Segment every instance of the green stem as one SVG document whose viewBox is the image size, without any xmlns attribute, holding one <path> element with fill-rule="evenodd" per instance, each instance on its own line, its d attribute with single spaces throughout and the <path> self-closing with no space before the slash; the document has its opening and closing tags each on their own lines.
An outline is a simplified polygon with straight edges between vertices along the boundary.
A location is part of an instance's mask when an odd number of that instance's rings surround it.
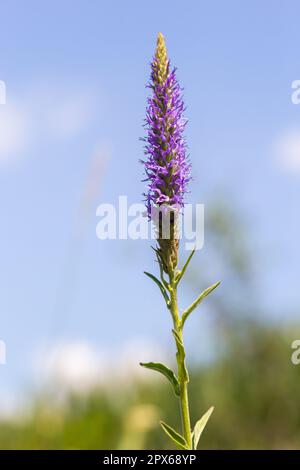
<svg viewBox="0 0 300 470">
<path fill-rule="evenodd" d="M 178 370 L 178 378 L 180 386 L 180 395 L 181 415 L 182 419 L 183 435 L 187 443 L 189 449 L 192 449 L 192 440 L 190 420 L 189 406 L 188 399 L 188 388 L 186 376 L 185 371 L 185 359 L 177 345 L 177 354 L 176 354 Z M 172 316 L 174 325 L 174 329 L 178 335 L 183 345 L 183 337 L 178 305 L 177 296 L 177 285 L 175 281 L 175 276 L 173 272 L 170 276 L 170 283 L 169 287 L 170 293 L 170 309 Z"/>
</svg>

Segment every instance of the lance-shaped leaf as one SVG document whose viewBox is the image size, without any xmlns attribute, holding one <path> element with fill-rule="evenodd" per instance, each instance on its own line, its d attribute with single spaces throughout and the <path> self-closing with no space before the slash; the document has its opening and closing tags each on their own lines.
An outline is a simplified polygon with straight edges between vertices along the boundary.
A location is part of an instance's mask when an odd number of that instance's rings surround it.
<svg viewBox="0 0 300 470">
<path fill-rule="evenodd" d="M 183 436 L 182 436 L 178 433 L 171 427 L 162 421 L 160 421 L 161 426 L 164 431 L 179 448 L 185 450 L 189 450 L 189 448 L 186 441 Z"/>
<path fill-rule="evenodd" d="M 170 304 L 168 295 L 167 294 L 166 290 L 162 283 L 155 276 L 150 273 L 146 272 L 143 273 L 145 274 L 156 283 L 160 290 L 165 300 L 168 307 L 169 309 L 169 304 Z"/>
<path fill-rule="evenodd" d="M 190 307 L 183 312 L 182 317 L 182 328 L 185 322 L 188 317 L 197 306 L 201 303 L 203 299 L 207 296 L 215 289 L 220 285 L 220 281 L 204 290 L 199 296 L 191 305 Z"/>
<path fill-rule="evenodd" d="M 148 363 L 140 363 L 141 366 L 155 371 L 159 372 L 167 378 L 173 387 L 173 388 L 175 395 L 180 396 L 180 389 L 177 377 L 176 376 L 173 371 L 163 364 L 159 363 L 150 362 Z"/>
<path fill-rule="evenodd" d="M 211 415 L 214 410 L 214 407 L 212 407 L 200 418 L 202 419 L 198 420 L 194 428 L 194 430 L 192 434 L 193 442 L 193 449 L 196 450 L 199 442 L 200 437 Z"/>
<path fill-rule="evenodd" d="M 177 348 L 177 354 L 176 354 L 181 363 L 182 367 L 179 368 L 178 375 L 179 382 L 183 382 L 188 383 L 189 381 L 189 377 L 188 372 L 186 368 L 185 361 L 185 352 L 183 344 L 181 339 L 177 331 L 173 330 L 172 331 L 172 332 L 174 336 Z"/>
<path fill-rule="evenodd" d="M 161 281 L 163 285 L 167 290 L 168 288 L 168 284 L 164 278 L 164 276 L 163 263 L 160 255 L 158 249 L 151 247 L 154 251 L 157 259 L 158 265 L 159 263 L 160 275 Z"/>
<path fill-rule="evenodd" d="M 183 276 L 193 256 L 195 252 L 195 247 L 190 254 L 188 258 L 181 271 L 180 270 L 176 279 L 176 284 L 178 284 Z"/>
</svg>

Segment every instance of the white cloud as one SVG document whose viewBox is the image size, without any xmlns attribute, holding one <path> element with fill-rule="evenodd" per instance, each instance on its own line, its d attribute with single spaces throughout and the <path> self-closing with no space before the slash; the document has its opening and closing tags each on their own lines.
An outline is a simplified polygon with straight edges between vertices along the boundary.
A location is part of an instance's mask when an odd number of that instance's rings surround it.
<svg viewBox="0 0 300 470">
<path fill-rule="evenodd" d="M 58 344 L 55 344 L 38 354 L 38 359 L 35 363 L 35 376 L 39 381 L 39 385 L 46 386 L 48 390 L 58 391 L 62 394 L 71 391 L 78 393 L 86 393 L 100 385 L 106 387 L 110 385 L 124 386 L 129 385 L 136 379 L 155 381 L 156 375 L 138 365 L 141 362 L 147 362 L 151 361 L 160 362 L 164 362 L 166 355 L 157 345 L 142 339 L 138 340 L 133 340 L 125 344 L 119 349 L 106 349 L 100 350 L 94 347 L 90 343 L 83 341 L 70 341 L 66 340 Z"/>
<path fill-rule="evenodd" d="M 95 387 L 101 380 L 105 376 L 104 371 L 103 361 L 99 353 L 90 344 L 83 342 L 63 342 L 63 343 L 55 345 L 47 351 L 38 365 L 39 372 L 43 375 L 48 385 L 58 385 L 62 391 L 74 391 L 82 393 L 86 392 Z"/>
<path fill-rule="evenodd" d="M 0 163 L 14 162 L 21 156 L 36 146 L 50 140 L 54 141 L 60 139 L 74 139 L 88 127 L 94 115 L 95 107 L 95 97 L 91 90 L 87 91 L 76 87 L 70 89 L 67 84 L 48 84 L 47 87 L 37 85 L 28 89 L 20 96 L 13 95 L 8 87 L 6 104 L 0 104 Z"/>
<path fill-rule="evenodd" d="M 1 389 L 0 396 L 0 420 L 8 420 L 10 421 L 15 418 L 18 414 L 21 415 L 21 411 L 23 403 L 19 400 L 15 391 L 10 389 Z"/>
<path fill-rule="evenodd" d="M 30 121 L 29 117 L 24 110 L 16 106 L 10 104 L 0 105 L 0 161 L 5 161 L 14 158 L 25 150 L 29 142 L 29 133 Z"/>
<path fill-rule="evenodd" d="M 119 352 L 115 366 L 115 371 L 114 373 L 115 379 L 125 381 L 135 379 L 151 380 L 152 381 L 159 377 L 159 374 L 155 374 L 154 372 L 147 370 L 139 365 L 140 362 L 169 362 L 165 351 L 158 345 L 148 340 L 141 338 L 134 339 L 124 345 L 121 352 Z"/>
<path fill-rule="evenodd" d="M 275 152 L 277 160 L 279 164 L 284 170 L 289 171 L 295 173 L 300 173 L 300 129 L 291 129 L 282 133 L 275 143 Z"/>
</svg>

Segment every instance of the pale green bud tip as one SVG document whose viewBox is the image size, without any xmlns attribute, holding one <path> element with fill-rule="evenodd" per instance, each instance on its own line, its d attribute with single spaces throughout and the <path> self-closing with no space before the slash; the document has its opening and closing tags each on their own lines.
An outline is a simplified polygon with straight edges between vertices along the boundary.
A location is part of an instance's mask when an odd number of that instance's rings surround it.
<svg viewBox="0 0 300 470">
<path fill-rule="evenodd" d="M 155 55 L 155 59 L 157 70 L 158 78 L 160 82 L 161 82 L 165 81 L 167 73 L 168 59 L 167 50 L 164 37 L 162 33 L 158 33 L 157 41 L 157 45 Z"/>
<path fill-rule="evenodd" d="M 165 39 L 162 33 L 160 32 L 159 31 L 157 38 L 157 48 L 160 49 L 164 49 L 166 51 Z"/>
</svg>

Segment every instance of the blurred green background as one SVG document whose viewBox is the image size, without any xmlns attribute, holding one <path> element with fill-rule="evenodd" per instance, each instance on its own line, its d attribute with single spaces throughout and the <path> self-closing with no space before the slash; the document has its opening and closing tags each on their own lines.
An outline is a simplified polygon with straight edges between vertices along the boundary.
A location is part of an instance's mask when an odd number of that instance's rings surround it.
<svg viewBox="0 0 300 470">
<path fill-rule="evenodd" d="M 299 388 L 299 368 L 290 364 L 290 342 L 296 332 L 263 327 L 250 323 L 236 329 L 227 340 L 231 340 L 218 360 L 206 367 L 192 370 L 190 391 L 192 417 L 199 417 L 213 404 L 215 409 L 200 442 L 201 449 L 298 449 L 300 437 Z M 159 419 L 163 419 L 179 429 L 178 414 L 178 404 L 169 386 L 163 382 L 155 383 L 135 381 L 125 384 L 114 384 L 98 389 L 83 397 L 72 393 L 61 403 L 57 404 L 45 393 L 33 398 L 31 403 L 20 413 L 8 420 L 2 420 L 0 424 L 0 441 L 2 449 L 165 449 L 173 448 L 158 425 Z"/>
</svg>

